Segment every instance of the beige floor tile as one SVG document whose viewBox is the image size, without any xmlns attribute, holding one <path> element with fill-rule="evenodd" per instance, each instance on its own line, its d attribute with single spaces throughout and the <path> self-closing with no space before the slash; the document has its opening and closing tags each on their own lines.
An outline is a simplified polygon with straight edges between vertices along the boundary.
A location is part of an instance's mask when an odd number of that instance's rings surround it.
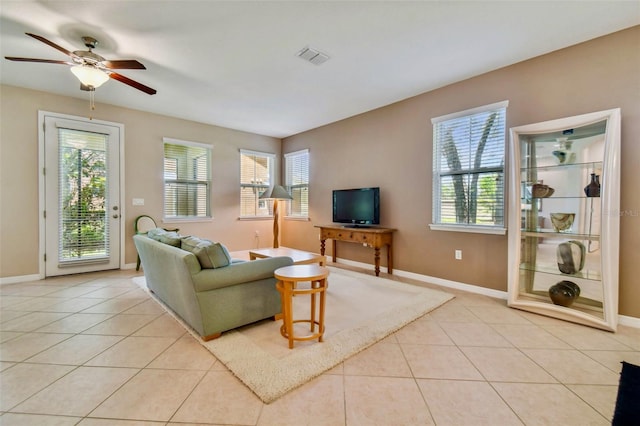
<svg viewBox="0 0 640 426">
<path fill-rule="evenodd" d="M 133 307 L 143 303 L 143 301 L 138 299 L 122 299 L 114 298 L 102 302 L 82 311 L 84 313 L 111 313 L 116 314 L 121 313 Z M 145 312 L 140 312 L 141 314 L 145 314 Z"/>
<path fill-rule="evenodd" d="M 2 388 L 0 395 L 0 411 L 7 411 L 66 374 L 75 368 L 71 366 L 21 363 L 14 366 L 0 373 L 0 381 Z"/>
<path fill-rule="evenodd" d="M 344 375 L 351 375 L 383 376 L 394 377 L 411 377 L 411 371 L 403 356 L 399 344 L 379 342 L 348 359 L 344 361 Z M 395 359 L 393 363 L 388 362 L 389 359 Z"/>
<path fill-rule="evenodd" d="M 63 312 L 76 313 L 84 310 L 101 302 L 104 299 L 95 299 L 79 298 L 75 298 L 46 307 L 41 309 L 41 311 L 46 312 Z"/>
<path fill-rule="evenodd" d="M 74 365 L 81 365 L 115 344 L 123 338 L 119 336 L 107 336 L 75 335 L 66 340 L 28 359 L 28 362 Z"/>
<path fill-rule="evenodd" d="M 592 385 L 568 385 L 566 386 L 592 407 L 610 421 L 613 417 L 618 390 L 618 386 Z"/>
<path fill-rule="evenodd" d="M 274 402 L 263 407 L 257 426 L 295 426 L 313 423 L 314 426 L 336 426 L 345 425 L 344 389 L 342 376 L 323 375 L 302 386 L 294 392 L 289 393 Z"/>
<path fill-rule="evenodd" d="M 195 387 L 205 373 L 200 371 L 160 370 L 149 369 L 140 372 L 94 410 L 88 417 L 162 421 L 168 421 Z M 211 407 L 211 401 L 215 401 L 215 397 L 208 401 Z"/>
<path fill-rule="evenodd" d="M 626 345 L 636 351 L 640 351 L 640 328 L 633 328 L 626 326 L 619 325 L 617 332 L 611 335 L 611 337 Z"/>
<path fill-rule="evenodd" d="M 515 414 L 489 384 L 485 382 L 465 381 L 433 380 L 418 379 L 417 382 L 435 421 L 438 426 L 457 425 L 491 426 L 496 425 L 504 426 L 509 425 L 523 425 Z"/>
<path fill-rule="evenodd" d="M 14 408 L 12 411 L 37 414 L 84 416 L 88 414 L 138 372 L 139 369 L 92 367 L 81 367 L 76 369 Z"/>
<path fill-rule="evenodd" d="M 625 361 L 636 365 L 640 365 L 640 352 L 632 351 L 582 351 L 584 354 L 597 361 L 611 370 L 617 373 L 621 372 L 621 362 Z"/>
<path fill-rule="evenodd" d="M 481 323 L 469 323 L 443 322 L 440 325 L 451 339 L 459 346 L 474 346 L 497 347 L 511 347 L 514 346 L 487 324 Z"/>
<path fill-rule="evenodd" d="M 101 288 L 95 289 L 79 297 L 93 298 L 108 299 L 116 297 L 128 292 L 131 289 L 124 287 L 105 287 Z"/>
<path fill-rule="evenodd" d="M 16 304 L 12 304 L 9 308 L 12 310 L 33 312 L 40 311 L 45 311 L 49 307 L 68 300 L 67 298 L 59 297 L 50 297 L 39 297 L 27 298 L 27 300 Z"/>
<path fill-rule="evenodd" d="M 187 333 L 162 353 L 153 361 L 148 366 L 148 368 L 172 369 L 193 370 L 207 370 L 211 368 L 216 361 L 216 358 L 193 337 Z"/>
<path fill-rule="evenodd" d="M 0 331 L 0 344 L 11 340 L 15 338 L 24 334 L 23 332 Z M 2 349 L 2 346 L 0 346 L 0 353 Z"/>
<path fill-rule="evenodd" d="M 414 377 L 419 378 L 446 379 L 473 380 L 483 380 L 482 376 L 479 372 L 473 365 L 457 347 L 450 346 L 413 345 L 403 344 L 401 346 L 404 354 L 408 362 Z"/>
<path fill-rule="evenodd" d="M 36 312 L 32 312 L 23 316 L 4 322 L 0 326 L 1 331 L 17 331 L 28 332 L 33 331 L 59 320 L 69 316 L 69 313 Z M 52 330 L 50 331 L 54 332 L 56 331 Z"/>
<path fill-rule="evenodd" d="M 545 329 L 555 336 L 561 339 L 577 349 L 584 350 L 631 350 L 632 348 L 624 344 L 612 337 L 612 333 L 605 331 L 583 326 L 571 324 L 572 325 L 549 326 L 545 326 Z"/>
<path fill-rule="evenodd" d="M 124 313 L 129 314 L 161 314 L 166 311 L 153 299 L 148 299 L 124 311 Z M 125 301 L 128 299 L 114 299 L 114 301 Z M 132 300 L 137 300 L 136 298 Z"/>
<path fill-rule="evenodd" d="M 2 296 L 14 296 L 33 297 L 49 295 L 57 291 L 67 288 L 67 286 L 59 286 L 48 284 L 44 285 L 36 284 L 27 284 L 23 285 L 17 284 L 19 285 L 6 286 L 9 288 L 2 288 Z"/>
<path fill-rule="evenodd" d="M 518 310 L 512 309 L 506 309 L 501 306 L 493 305 L 491 306 L 469 306 L 467 307 L 470 311 L 484 322 L 491 324 L 518 324 L 525 325 L 532 323 L 521 315 L 520 315 Z"/>
<path fill-rule="evenodd" d="M 569 384 L 587 384 L 614 385 L 618 384 L 619 378 L 619 374 L 614 372 L 580 352 L 575 350 L 532 349 L 521 350 L 535 362 L 562 383 Z"/>
<path fill-rule="evenodd" d="M 18 304 L 23 304 L 24 302 L 28 302 L 33 298 L 29 296 L 14 296 L 3 292 L 0 296 L 0 308 L 4 309 L 12 307 Z"/>
<path fill-rule="evenodd" d="M 113 314 L 95 314 L 75 313 L 67 316 L 59 320 L 37 329 L 37 331 L 42 332 L 65 333 L 79 333 L 111 317 Z"/>
<path fill-rule="evenodd" d="M 21 317 L 28 314 L 28 312 L 26 311 L 21 311 L 9 310 L 5 308 L 1 308 L 3 309 L 0 309 L 0 323 L 1 323 L 12 320 L 16 318 Z"/>
<path fill-rule="evenodd" d="M 125 420 L 109 419 L 99 419 L 85 418 L 80 422 L 79 421 L 78 426 L 163 426 L 171 423 L 148 421 Z M 180 424 L 180 426 L 200 426 L 198 425 Z"/>
<path fill-rule="evenodd" d="M 168 347 L 175 342 L 176 338 L 156 337 L 127 337 L 95 357 L 85 364 L 91 366 L 123 367 L 142 368 L 146 366 Z"/>
<path fill-rule="evenodd" d="M 49 294 L 48 296 L 55 297 L 73 298 L 85 295 L 88 293 L 95 291 L 95 289 L 88 287 L 82 287 L 74 286 L 57 291 Z"/>
<path fill-rule="evenodd" d="M 432 311 L 428 315 L 428 317 L 439 322 L 481 323 L 482 321 L 476 316 L 465 306 L 459 304 L 455 304 L 456 300 L 455 298 L 453 301 L 449 301 L 444 305 Z"/>
<path fill-rule="evenodd" d="M 27 333 L 1 344 L 0 345 L 0 360 L 5 361 L 13 361 L 18 362 L 23 361 L 71 337 L 71 334 L 37 333 Z"/>
<path fill-rule="evenodd" d="M 514 348 L 496 348 L 474 347 L 460 347 L 460 349 L 480 372 L 487 381 L 500 381 L 534 383 L 557 383 L 557 381 L 543 369 L 532 361 L 519 350 Z"/>
<path fill-rule="evenodd" d="M 491 324 L 493 328 L 515 346 L 519 348 L 557 349 L 571 349 L 572 347 L 548 332 L 544 329 L 537 325 L 505 324 Z"/>
<path fill-rule="evenodd" d="M 170 421 L 177 422 L 255 425 L 263 405 L 261 401 L 245 386 L 230 373 L 210 371 L 198 385 Z M 215 400 L 215 404 L 210 403 Z"/>
<path fill-rule="evenodd" d="M 434 422 L 414 379 L 406 378 L 372 377 L 356 376 L 345 376 L 345 400 L 347 425 L 432 425 Z"/>
<path fill-rule="evenodd" d="M 0 372 L 5 370 L 15 365 L 17 364 L 13 362 L 8 362 L 0 361 Z"/>
<path fill-rule="evenodd" d="M 156 315 L 134 315 L 118 314 L 82 332 L 84 334 L 114 335 L 127 336 L 133 333 L 152 321 L 158 316 Z"/>
<path fill-rule="evenodd" d="M 36 415 L 30 414 L 4 413 L 0 419 L 0 425 L 5 426 L 72 426 L 77 424 L 81 419 L 80 417 L 58 416 Z"/>
<path fill-rule="evenodd" d="M 448 336 L 436 321 L 428 319 L 420 319 L 409 324 L 395 333 L 395 337 L 399 343 L 416 344 L 445 345 L 454 345 L 453 341 Z"/>
<path fill-rule="evenodd" d="M 171 315 L 166 313 L 159 317 L 139 330 L 133 335 L 138 336 L 145 336 L 168 337 L 173 337 L 177 338 L 186 333 L 186 331 L 183 326 L 178 323 Z"/>
<path fill-rule="evenodd" d="M 608 425 L 610 422 L 564 386 L 559 384 L 533 384 L 511 383 L 492 383 L 492 385 L 511 408 L 526 425 L 547 425 L 551 426 L 558 425 L 569 426 L 598 425 Z"/>
</svg>

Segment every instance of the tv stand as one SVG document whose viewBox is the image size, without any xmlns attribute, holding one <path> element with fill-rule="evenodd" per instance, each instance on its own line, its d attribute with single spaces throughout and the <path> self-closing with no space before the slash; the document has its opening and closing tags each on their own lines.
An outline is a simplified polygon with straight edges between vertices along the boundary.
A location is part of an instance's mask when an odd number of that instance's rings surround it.
<svg viewBox="0 0 640 426">
<path fill-rule="evenodd" d="M 336 241 L 342 241 L 360 243 L 374 249 L 375 257 L 375 274 L 379 277 L 380 267 L 380 250 L 383 246 L 387 246 L 387 265 L 388 273 L 392 275 L 393 267 L 392 236 L 395 229 L 375 227 L 364 228 L 361 224 L 356 227 L 352 225 L 339 226 L 333 225 L 316 225 L 320 230 L 321 256 L 325 256 L 325 243 L 327 239 L 332 239 L 332 261 L 336 263 Z"/>
<path fill-rule="evenodd" d="M 343 225 L 343 228 L 372 228 L 372 225 L 353 224 L 352 224 L 350 225 Z"/>
</svg>

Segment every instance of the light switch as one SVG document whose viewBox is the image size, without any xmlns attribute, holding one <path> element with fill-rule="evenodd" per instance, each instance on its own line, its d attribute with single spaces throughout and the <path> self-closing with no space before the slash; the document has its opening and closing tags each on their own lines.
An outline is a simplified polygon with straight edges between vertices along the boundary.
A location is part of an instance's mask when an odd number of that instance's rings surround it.
<svg viewBox="0 0 640 426">
<path fill-rule="evenodd" d="M 144 199 L 140 198 L 133 198 L 133 206 L 144 206 Z"/>
</svg>

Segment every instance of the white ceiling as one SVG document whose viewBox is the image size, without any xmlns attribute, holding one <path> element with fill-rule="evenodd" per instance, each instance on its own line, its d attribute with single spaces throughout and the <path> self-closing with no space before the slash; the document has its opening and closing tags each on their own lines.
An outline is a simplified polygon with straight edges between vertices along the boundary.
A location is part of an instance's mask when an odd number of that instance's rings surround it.
<svg viewBox="0 0 640 426">
<path fill-rule="evenodd" d="M 634 1 L 367 1 L 67 1 L 2 1 L 0 8 L 0 55 L 65 60 L 66 55 L 24 34 L 32 31 L 69 50 L 85 50 L 80 37 L 89 34 L 101 42 L 95 52 L 109 59 L 138 59 L 148 70 L 121 70 L 121 74 L 154 88 L 159 92 L 152 96 L 112 80 L 95 91 L 96 102 L 115 105 L 282 138 L 367 111 L 461 80 L 616 31 L 640 24 L 640 2 Z M 1 59 L 0 82 L 85 99 L 89 93 L 80 91 L 78 82 L 65 65 L 13 62 Z M 317 66 L 299 59 L 295 54 L 307 45 L 330 55 L 329 61 Z"/>
</svg>

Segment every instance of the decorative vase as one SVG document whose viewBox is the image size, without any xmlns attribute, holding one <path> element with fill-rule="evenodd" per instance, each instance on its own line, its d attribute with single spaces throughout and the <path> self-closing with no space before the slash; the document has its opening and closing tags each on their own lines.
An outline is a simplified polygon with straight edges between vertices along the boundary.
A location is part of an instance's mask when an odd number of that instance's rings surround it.
<svg viewBox="0 0 640 426">
<path fill-rule="evenodd" d="M 557 305 L 566 307 L 570 307 L 573 303 L 580 295 L 580 287 L 573 282 L 564 280 L 555 284 L 549 288 L 549 295 L 553 303 Z"/>
<path fill-rule="evenodd" d="M 557 255 L 557 264 L 560 271 L 565 274 L 574 274 L 582 270 L 584 266 L 586 253 L 586 248 L 580 241 L 570 240 L 571 241 L 564 242 L 558 245 L 556 253 Z"/>
<path fill-rule="evenodd" d="M 575 216 L 575 213 L 550 213 L 550 219 L 554 228 L 556 232 L 561 232 L 570 230 L 573 224 Z"/>
<path fill-rule="evenodd" d="M 600 187 L 599 176 L 592 172 L 591 176 L 591 180 L 589 184 L 584 188 L 584 191 L 587 197 L 600 197 Z"/>
</svg>

